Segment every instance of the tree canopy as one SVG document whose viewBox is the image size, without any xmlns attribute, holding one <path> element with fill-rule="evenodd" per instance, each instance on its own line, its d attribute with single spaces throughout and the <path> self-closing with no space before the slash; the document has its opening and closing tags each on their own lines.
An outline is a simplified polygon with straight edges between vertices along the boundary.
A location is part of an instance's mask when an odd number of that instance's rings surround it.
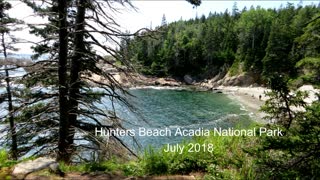
<svg viewBox="0 0 320 180">
<path fill-rule="evenodd" d="M 289 3 L 285 6 L 278 9 L 267 9 L 260 7 L 251 7 L 249 10 L 245 9 L 239 12 L 235 4 L 232 12 L 225 11 L 224 13 L 211 13 L 206 17 L 197 18 L 185 21 L 182 20 L 157 27 L 154 31 L 148 31 L 142 32 L 134 38 L 129 38 L 121 49 L 126 51 L 127 57 L 131 62 L 135 64 L 142 73 L 151 75 L 162 76 L 172 76 L 181 77 L 186 74 L 190 74 L 201 78 L 210 78 L 222 71 L 226 71 L 233 75 L 243 72 L 252 72 L 257 75 L 260 83 L 266 83 L 268 78 L 275 73 L 280 73 L 289 74 L 294 79 L 301 75 L 300 70 L 303 63 L 295 64 L 306 56 L 319 57 L 319 53 L 318 44 L 316 39 L 319 9 L 315 5 L 295 7 Z M 304 68 L 310 69 L 306 65 Z"/>
</svg>

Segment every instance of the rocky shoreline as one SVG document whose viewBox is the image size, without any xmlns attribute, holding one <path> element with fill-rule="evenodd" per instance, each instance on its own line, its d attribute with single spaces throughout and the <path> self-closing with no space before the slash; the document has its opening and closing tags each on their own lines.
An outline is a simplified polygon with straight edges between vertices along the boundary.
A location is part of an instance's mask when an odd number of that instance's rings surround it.
<svg viewBox="0 0 320 180">
<path fill-rule="evenodd" d="M 150 87 L 155 88 L 161 88 L 168 89 L 173 88 L 175 89 L 180 88 L 193 90 L 198 91 L 208 91 L 214 93 L 222 93 L 228 95 L 228 97 L 236 101 L 248 111 L 253 117 L 256 121 L 260 122 L 265 123 L 265 120 L 262 120 L 265 115 L 264 113 L 260 111 L 260 108 L 265 102 L 268 98 L 265 94 L 271 90 L 263 86 L 257 84 L 255 79 L 253 75 L 245 74 L 240 75 L 232 77 L 226 75 L 222 78 L 217 76 L 211 79 L 205 80 L 200 81 L 190 75 L 186 75 L 180 79 L 170 77 L 160 78 L 142 75 L 137 73 L 130 73 L 128 74 L 116 72 L 112 75 L 116 81 L 124 87 L 128 89 L 137 88 L 146 88 Z M 297 90 L 300 90 L 309 92 L 309 97 L 304 100 L 308 103 L 310 103 L 318 99 L 316 93 L 320 92 L 319 90 L 310 85 L 304 85 Z"/>
<path fill-rule="evenodd" d="M 229 98 L 233 99 L 239 103 L 248 111 L 252 113 L 257 121 L 261 121 L 264 114 L 259 111 L 261 106 L 267 98 L 264 93 L 270 90 L 263 87 L 257 87 L 257 85 L 252 85 L 247 87 L 233 86 L 224 86 L 216 84 L 213 80 L 202 81 L 198 82 L 190 76 L 186 75 L 183 79 L 176 79 L 168 77 L 164 78 L 149 77 L 147 76 L 136 74 L 128 76 L 123 75 L 118 73 L 113 77 L 121 84 L 127 88 L 144 88 L 153 87 L 170 89 L 171 88 L 182 88 L 189 89 L 197 91 L 209 91 L 213 93 L 219 93 L 228 94 Z M 226 79 L 226 83 L 230 81 L 230 79 Z"/>
</svg>

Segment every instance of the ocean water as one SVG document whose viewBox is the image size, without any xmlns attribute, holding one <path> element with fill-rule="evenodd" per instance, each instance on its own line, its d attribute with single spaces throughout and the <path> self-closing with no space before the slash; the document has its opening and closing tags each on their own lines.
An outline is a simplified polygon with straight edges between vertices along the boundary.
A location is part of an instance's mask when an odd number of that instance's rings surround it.
<svg viewBox="0 0 320 180">
<path fill-rule="evenodd" d="M 182 88 L 171 88 L 143 87 L 145 88 L 131 89 L 129 91 L 133 96 L 128 96 L 128 102 L 136 108 L 134 112 L 129 110 L 128 108 L 119 103 L 115 104 L 117 115 L 124 119 L 123 125 L 126 129 L 136 132 L 131 136 L 124 136 L 120 137 L 127 145 L 136 151 L 140 151 L 151 146 L 159 148 L 167 144 L 175 144 L 193 138 L 193 135 L 182 136 L 175 133 L 179 130 L 190 132 L 196 130 L 203 132 L 209 131 L 216 127 L 226 128 L 241 125 L 245 126 L 249 125 L 252 121 L 250 117 L 250 113 L 243 108 L 240 104 L 233 100 L 228 98 L 225 94 L 209 92 L 202 92 L 189 90 Z M 110 110 L 111 108 L 110 100 L 106 98 L 100 104 Z M 0 113 L 2 116 L 7 113 L 4 102 L 0 108 Z M 5 90 L 3 86 L 0 90 L 3 94 Z M 161 131 L 165 134 L 153 134 Z M 6 132 L 2 132 L 0 135 L 1 138 Z M 2 124 L 0 130 L 6 126 Z M 141 146 L 137 147 L 137 142 Z M 148 130 L 149 135 L 145 134 Z"/>
<path fill-rule="evenodd" d="M 136 108 L 135 113 L 129 110 L 121 104 L 115 104 L 116 113 L 125 121 L 122 122 L 124 127 L 135 132 L 134 138 L 127 136 L 122 137 L 125 143 L 131 147 L 136 147 L 136 141 L 140 146 L 139 151 L 151 146 L 159 148 L 166 144 L 176 144 L 194 137 L 191 135 L 183 136 L 175 134 L 178 129 L 190 131 L 195 130 L 207 131 L 217 127 L 225 128 L 239 125 L 248 126 L 252 121 L 248 112 L 237 102 L 228 98 L 225 94 L 220 94 L 209 92 L 203 92 L 188 90 L 184 88 L 147 87 L 139 87 L 141 88 L 131 89 L 129 91 L 133 96 L 128 97 L 128 101 Z M 26 73 L 21 67 L 10 73 L 10 77 L 20 77 Z M 3 117 L 7 112 L 5 102 L 0 105 L 0 117 Z M 111 109 L 111 105 L 109 99 L 105 98 L 101 105 Z M 5 82 L 1 80 L 0 93 L 5 93 Z M 0 127 L 0 137 L 5 136 L 6 132 L 1 131 L 7 124 L 1 124 Z M 139 134 L 141 129 L 147 130 L 152 135 Z M 17 88 L 21 85 L 16 84 L 12 84 L 12 88 Z M 153 134 L 161 131 L 166 133 L 162 135 Z M 29 58 L 29 55 L 23 55 L 24 58 Z M 4 71 L 0 71 L 0 75 L 4 75 Z M 47 91 L 51 89 L 41 89 Z"/>
<path fill-rule="evenodd" d="M 119 116 L 126 120 L 123 125 L 128 129 L 136 131 L 134 137 L 140 144 L 143 149 L 151 146 L 158 148 L 166 144 L 174 144 L 193 138 L 193 135 L 182 136 L 176 133 L 178 129 L 188 132 L 195 130 L 199 130 L 203 132 L 207 130 L 213 130 L 213 128 L 218 127 L 224 128 L 233 127 L 237 125 L 246 126 L 252 122 L 248 112 L 238 103 L 228 98 L 227 95 L 219 93 L 193 91 L 184 89 L 169 89 L 147 88 L 140 89 L 133 89 L 129 91 L 134 97 L 129 98 L 130 103 L 134 105 L 137 109 L 137 113 L 133 113 L 123 108 L 118 106 L 117 110 Z M 149 130 L 149 132 L 156 133 L 160 130 L 166 130 L 165 136 L 155 135 L 148 136 L 144 133 L 139 134 L 139 128 L 145 132 L 144 129 Z M 127 143 L 134 143 L 128 139 L 130 138 L 124 138 Z M 169 130 L 171 134 L 168 133 Z"/>
</svg>

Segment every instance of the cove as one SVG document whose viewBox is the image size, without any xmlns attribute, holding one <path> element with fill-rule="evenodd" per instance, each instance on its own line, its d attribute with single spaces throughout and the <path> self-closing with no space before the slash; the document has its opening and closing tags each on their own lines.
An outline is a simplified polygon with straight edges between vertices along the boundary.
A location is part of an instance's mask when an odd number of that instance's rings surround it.
<svg viewBox="0 0 320 180">
<path fill-rule="evenodd" d="M 143 88 L 141 89 L 132 89 L 128 91 L 135 97 L 129 97 L 129 102 L 136 107 L 136 113 L 133 113 L 120 106 L 117 107 L 118 115 L 125 120 L 124 127 L 135 131 L 135 137 L 143 149 L 152 146 L 156 148 L 159 148 L 166 144 L 175 144 L 192 138 L 195 132 L 207 136 L 206 132 L 215 128 L 228 128 L 233 127 L 236 125 L 247 126 L 253 122 L 247 111 L 243 109 L 239 103 L 228 98 L 225 94 L 209 92 L 202 92 L 183 89 L 167 89 Z M 128 138 L 124 138 L 127 144 L 133 144 L 133 141 Z M 181 135 L 176 131 L 185 132 Z M 143 134 L 140 134 L 141 129 L 144 129 Z"/>
<path fill-rule="evenodd" d="M 212 131 L 216 128 L 221 128 L 225 129 L 234 127 L 240 125 L 245 127 L 251 124 L 252 120 L 247 111 L 243 109 L 239 103 L 229 98 L 225 94 L 209 92 L 203 92 L 177 88 L 178 89 L 146 88 L 128 90 L 134 96 L 127 96 L 128 102 L 136 108 L 135 113 L 119 103 L 114 103 L 117 115 L 123 119 L 123 126 L 131 133 L 124 133 L 131 135 L 121 137 L 127 145 L 136 151 L 140 151 L 150 146 L 158 148 L 168 144 L 177 144 L 190 139 L 195 135 L 208 136 L 208 131 Z M 106 97 L 100 104 L 111 110 L 110 100 Z M 137 147 L 135 142 L 132 137 L 142 146 Z M 4 129 L 7 125 L 1 124 L 0 129 Z M 0 114 L 7 113 L 1 110 Z M 0 136 L 2 136 L 7 132 L 3 132 Z M 108 133 L 103 131 L 103 135 Z"/>
</svg>

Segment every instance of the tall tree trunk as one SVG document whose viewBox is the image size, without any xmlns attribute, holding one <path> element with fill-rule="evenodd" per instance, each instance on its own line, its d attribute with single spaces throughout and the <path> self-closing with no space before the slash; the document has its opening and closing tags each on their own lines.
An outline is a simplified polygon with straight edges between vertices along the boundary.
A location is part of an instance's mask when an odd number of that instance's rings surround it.
<svg viewBox="0 0 320 180">
<path fill-rule="evenodd" d="M 74 48 L 74 52 L 71 60 L 70 79 L 70 87 L 69 91 L 70 99 L 70 108 L 69 119 L 71 127 L 70 132 L 70 134 L 68 140 L 69 144 L 72 145 L 73 143 L 75 131 L 74 127 L 76 126 L 76 122 L 78 114 L 78 105 L 79 95 L 81 83 L 80 84 L 79 74 L 81 67 L 81 58 L 83 57 L 83 53 L 85 53 L 84 38 L 84 26 L 86 6 L 86 0 L 78 0 L 77 7 L 76 25 L 75 27 Z"/>
<path fill-rule="evenodd" d="M 5 74 L 6 86 L 8 102 L 9 119 L 10 127 L 11 138 L 12 142 L 11 147 L 12 158 L 15 160 L 17 160 L 18 156 L 17 147 L 17 139 L 15 126 L 13 112 L 12 94 L 11 92 L 10 79 L 9 72 L 7 68 L 7 65 L 5 65 Z M 4 40 L 5 36 L 4 33 L 1 33 L 2 37 L 2 44 L 4 59 L 7 63 L 7 50 L 6 45 Z"/>
<path fill-rule="evenodd" d="M 59 113 L 60 117 L 59 128 L 59 134 L 58 149 L 57 160 L 62 162 L 69 163 L 71 158 L 71 154 L 70 147 L 68 142 L 70 125 L 68 116 L 69 112 L 68 99 L 67 76 L 67 64 L 68 42 L 67 19 L 67 0 L 58 0 L 59 22 L 59 59 L 58 66 L 59 88 Z"/>
</svg>

